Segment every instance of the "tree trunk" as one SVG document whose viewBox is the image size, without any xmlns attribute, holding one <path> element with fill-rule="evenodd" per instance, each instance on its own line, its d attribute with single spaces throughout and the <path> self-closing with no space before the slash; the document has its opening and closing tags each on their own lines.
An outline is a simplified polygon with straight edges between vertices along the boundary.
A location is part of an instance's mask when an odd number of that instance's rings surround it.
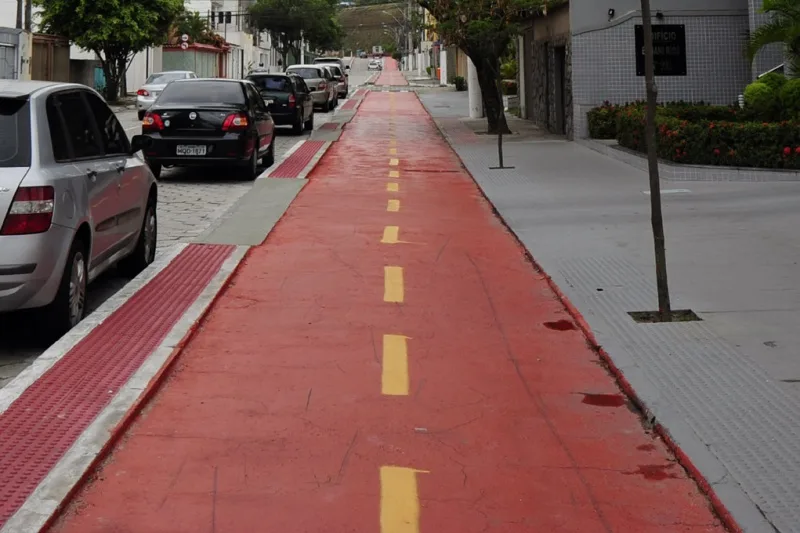
<svg viewBox="0 0 800 533">
<path fill-rule="evenodd" d="M 499 75 L 499 57 L 489 57 L 487 58 L 477 58 L 478 61 L 473 60 L 476 66 L 479 84 L 484 104 L 485 112 L 487 120 L 489 134 L 496 134 L 501 131 L 505 134 L 511 133 L 508 127 L 505 115 L 502 95 L 500 90 Z"/>
<path fill-rule="evenodd" d="M 651 209 L 651 222 L 654 240 L 654 244 L 658 301 L 658 314 L 661 321 L 670 322 L 672 317 L 666 265 L 665 246 L 657 149 L 656 122 L 657 90 L 654 72 L 654 58 L 650 0 L 641 0 L 643 23 L 643 31 L 645 54 L 645 75 L 647 98 L 646 127 L 646 141 L 648 157 Z"/>
<path fill-rule="evenodd" d="M 105 84 L 104 95 L 108 103 L 112 103 L 117 101 L 119 97 L 119 85 L 118 62 L 116 58 L 112 57 L 108 57 L 105 59 L 101 59 L 101 64 L 105 78 Z"/>
<path fill-rule="evenodd" d="M 118 60 L 117 65 L 118 73 L 119 97 L 123 98 L 127 97 L 127 83 L 126 76 L 127 68 L 128 64 L 126 56 L 121 56 Z"/>
</svg>

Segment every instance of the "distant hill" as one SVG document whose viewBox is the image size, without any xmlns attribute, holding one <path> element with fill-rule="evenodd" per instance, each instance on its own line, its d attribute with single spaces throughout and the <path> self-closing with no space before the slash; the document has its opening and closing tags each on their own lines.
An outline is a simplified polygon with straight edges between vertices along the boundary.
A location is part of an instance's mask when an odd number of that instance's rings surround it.
<svg viewBox="0 0 800 533">
<path fill-rule="evenodd" d="M 355 50 L 360 49 L 370 52 L 373 46 L 381 45 L 385 46 L 395 41 L 394 35 L 385 31 L 384 24 L 390 27 L 396 28 L 400 26 L 397 21 L 403 21 L 403 10 L 407 7 L 407 2 L 400 2 L 388 3 L 384 2 L 378 3 L 372 3 L 368 5 L 357 5 L 341 9 L 339 13 L 339 20 L 345 32 L 344 47 L 347 50 L 351 49 Z M 375 2 L 377 0 L 356 0 L 355 4 Z"/>
</svg>

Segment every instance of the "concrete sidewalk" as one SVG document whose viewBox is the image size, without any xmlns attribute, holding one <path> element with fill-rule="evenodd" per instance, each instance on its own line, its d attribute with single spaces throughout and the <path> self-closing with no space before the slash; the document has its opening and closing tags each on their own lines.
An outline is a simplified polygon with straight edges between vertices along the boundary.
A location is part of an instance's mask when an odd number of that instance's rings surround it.
<svg viewBox="0 0 800 533">
<path fill-rule="evenodd" d="M 702 322 L 665 325 L 635 325 L 626 312 L 654 309 L 656 304 L 647 174 L 576 144 L 545 136 L 508 136 L 504 162 L 516 169 L 488 170 L 497 164 L 496 137 L 474 135 L 470 121 L 458 118 L 468 115 L 466 93 L 441 92 L 421 95 L 421 99 L 496 209 L 538 262 L 578 308 L 597 338 L 655 419 L 677 441 L 746 531 L 800 532 L 800 346 L 800 287 L 797 264 L 800 259 L 800 183 L 662 182 L 670 279 L 674 308 L 691 308 L 703 318 Z"/>
</svg>

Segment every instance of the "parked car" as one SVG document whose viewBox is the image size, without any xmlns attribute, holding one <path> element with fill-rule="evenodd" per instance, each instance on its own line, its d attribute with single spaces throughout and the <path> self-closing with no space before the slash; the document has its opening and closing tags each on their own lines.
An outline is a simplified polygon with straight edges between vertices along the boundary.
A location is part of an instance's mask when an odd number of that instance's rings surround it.
<svg viewBox="0 0 800 533">
<path fill-rule="evenodd" d="M 382 70 L 382 65 L 381 61 L 376 59 L 372 59 L 368 64 L 368 70 Z"/>
<path fill-rule="evenodd" d="M 303 78 L 312 95 L 313 104 L 322 108 L 323 112 L 328 112 L 331 108 L 335 108 L 337 101 L 337 88 L 329 69 L 322 65 L 292 65 L 286 69 L 286 74 L 294 74 Z"/>
<path fill-rule="evenodd" d="M 139 120 L 143 119 L 146 112 L 152 105 L 158 96 L 169 82 L 182 79 L 192 79 L 197 78 L 196 73 L 189 71 L 169 71 L 151 74 L 145 82 L 145 83 L 137 92 L 137 108 Z"/>
<path fill-rule="evenodd" d="M 321 57 L 313 60 L 313 64 L 334 64 L 338 66 L 343 72 L 349 69 L 349 65 L 345 65 L 345 63 L 343 59 L 335 57 Z"/>
<path fill-rule="evenodd" d="M 152 143 L 144 152 L 146 160 L 156 177 L 160 176 L 163 167 L 210 166 L 237 166 L 245 179 L 255 179 L 258 175 L 259 162 L 268 167 L 274 163 L 274 123 L 266 104 L 253 82 L 242 80 L 197 78 L 172 81 L 168 84 L 142 120 L 142 133 L 152 139 Z"/>
<path fill-rule="evenodd" d="M 276 125 L 292 125 L 294 133 L 299 134 L 305 130 L 313 130 L 314 124 L 314 108 L 310 92 L 303 79 L 293 74 L 280 74 L 252 73 L 245 78 L 255 84 L 265 101 L 271 102 L 268 106 L 269 111 Z"/>
<path fill-rule="evenodd" d="M 330 69 L 337 87 L 337 98 L 346 98 L 349 91 L 349 84 L 348 80 L 349 76 L 346 72 L 342 71 L 338 64 L 324 64 L 322 65 Z"/>
<path fill-rule="evenodd" d="M 53 333 L 61 334 L 77 324 L 85 315 L 88 283 L 116 264 L 127 274 L 135 275 L 154 261 L 157 235 L 157 183 L 146 164 L 135 153 L 149 144 L 149 139 L 135 135 L 130 142 L 125 131 L 113 112 L 95 90 L 78 84 L 32 81 L 4 81 L 0 86 L 0 129 L 3 139 L 0 143 L 0 313 L 37 308 L 46 314 L 43 322 Z"/>
</svg>

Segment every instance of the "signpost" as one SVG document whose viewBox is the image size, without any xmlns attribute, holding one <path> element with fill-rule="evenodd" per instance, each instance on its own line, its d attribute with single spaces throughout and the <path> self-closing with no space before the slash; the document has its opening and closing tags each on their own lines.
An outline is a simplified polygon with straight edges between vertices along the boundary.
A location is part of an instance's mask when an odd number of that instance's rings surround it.
<svg viewBox="0 0 800 533">
<path fill-rule="evenodd" d="M 652 25 L 654 65 L 655 76 L 687 76 L 686 48 L 685 25 Z M 642 25 L 635 25 L 636 71 L 637 76 L 645 76 L 644 30 Z"/>
</svg>

